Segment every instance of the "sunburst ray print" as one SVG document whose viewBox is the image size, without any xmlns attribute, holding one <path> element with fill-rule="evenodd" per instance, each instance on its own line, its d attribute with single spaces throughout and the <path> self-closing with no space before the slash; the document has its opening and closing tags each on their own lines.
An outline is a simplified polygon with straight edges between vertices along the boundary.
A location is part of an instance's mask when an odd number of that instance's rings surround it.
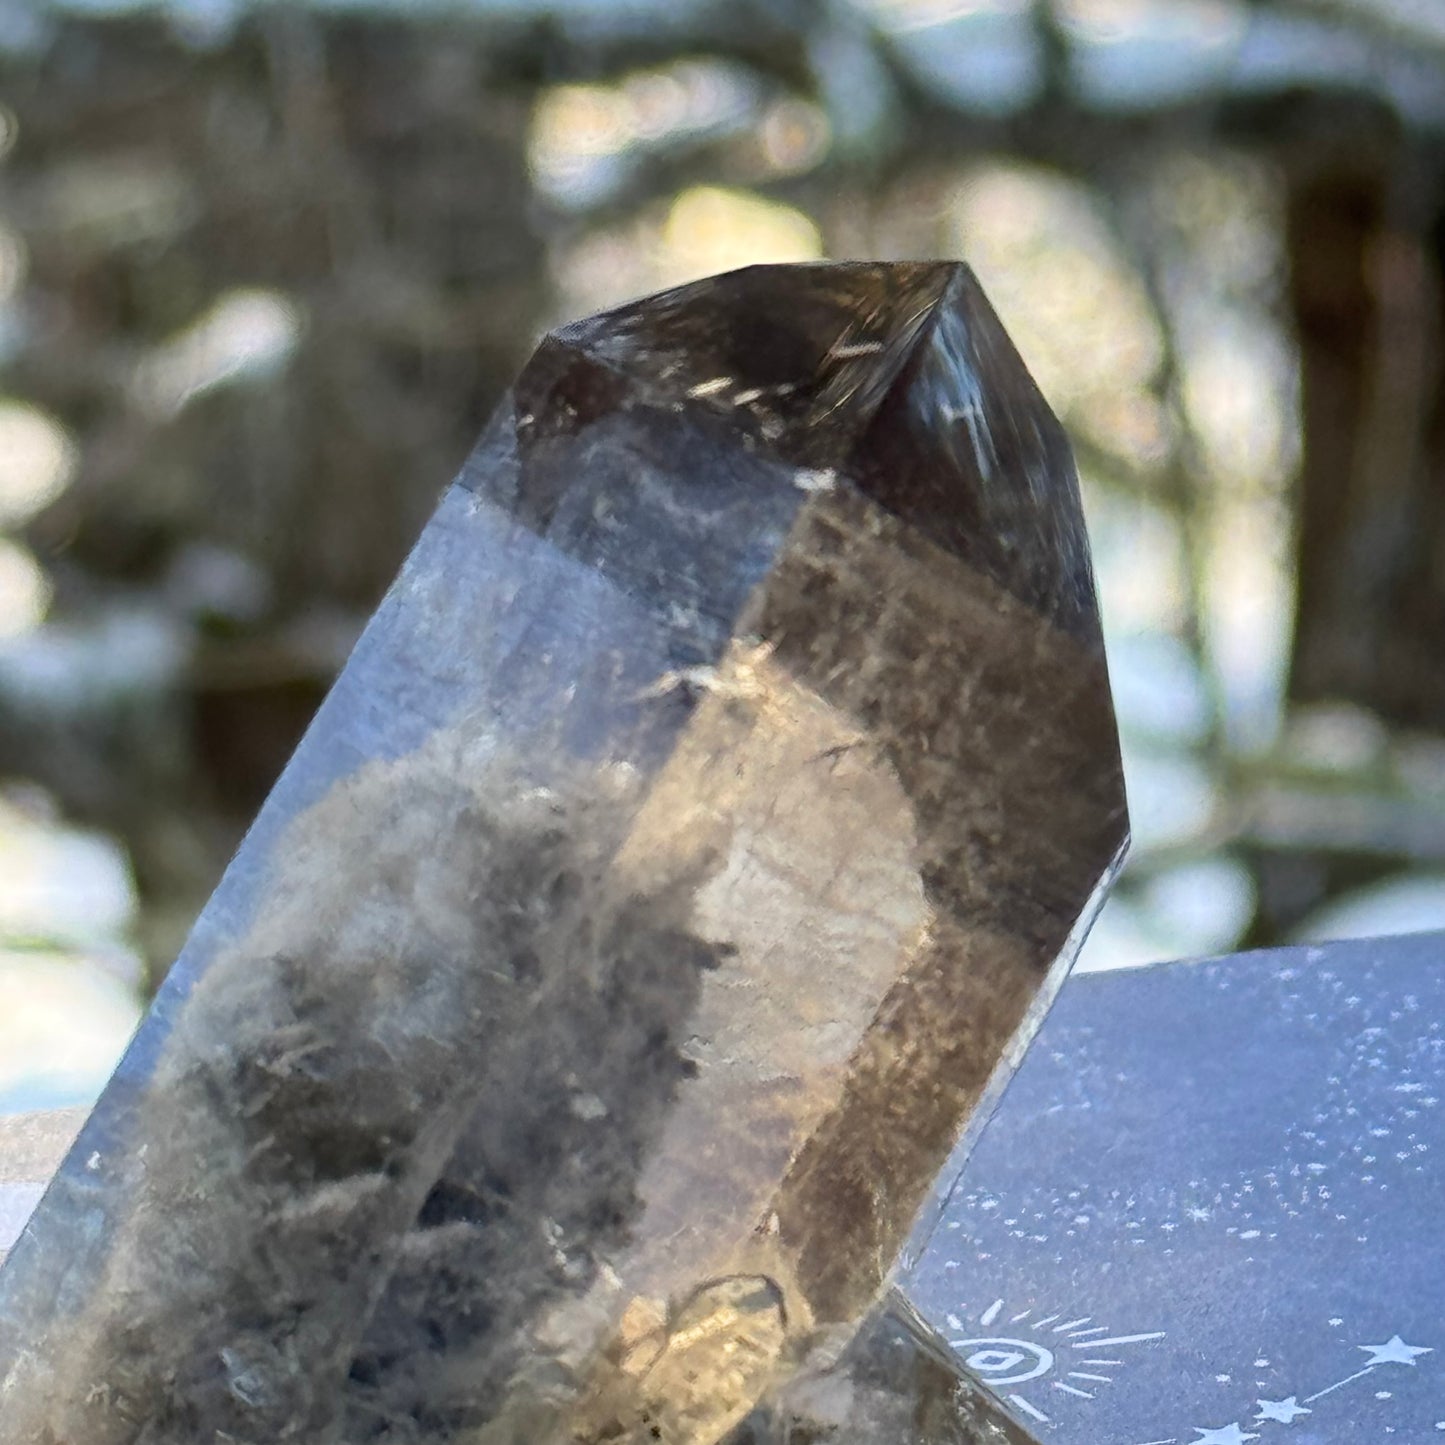
<svg viewBox="0 0 1445 1445">
<path fill-rule="evenodd" d="M 1035 1423 L 1052 1424 L 1051 1410 L 1068 1400 L 1093 1400 L 1127 1364 L 1130 1352 L 1164 1339 L 1165 1331 L 1125 1332 L 1097 1322 L 1087 1313 L 1025 1309 L 1012 1313 L 1003 1299 L 996 1299 L 976 1315 L 948 1314 L 949 1343 L 973 1374 Z"/>
</svg>

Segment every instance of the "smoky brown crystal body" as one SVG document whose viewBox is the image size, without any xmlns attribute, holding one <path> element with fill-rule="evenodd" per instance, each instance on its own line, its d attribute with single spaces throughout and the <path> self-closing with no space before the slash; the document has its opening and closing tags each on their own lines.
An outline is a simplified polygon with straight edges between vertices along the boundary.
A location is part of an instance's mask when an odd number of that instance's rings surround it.
<svg viewBox="0 0 1445 1445">
<path fill-rule="evenodd" d="M 201 1441 L 715 1444 L 763 1419 L 792 1379 L 828 1370 L 874 1303 L 948 1153 L 1005 1075 L 1061 979 L 1078 926 L 1122 849 L 1127 829 L 1116 737 L 1077 487 L 1065 439 L 966 267 L 922 264 L 750 268 L 565 327 L 542 343 L 430 524 L 201 920 L 148 1020 L 0 1279 L 0 1415 L 8 1438 L 82 1445 L 167 1445 Z"/>
</svg>

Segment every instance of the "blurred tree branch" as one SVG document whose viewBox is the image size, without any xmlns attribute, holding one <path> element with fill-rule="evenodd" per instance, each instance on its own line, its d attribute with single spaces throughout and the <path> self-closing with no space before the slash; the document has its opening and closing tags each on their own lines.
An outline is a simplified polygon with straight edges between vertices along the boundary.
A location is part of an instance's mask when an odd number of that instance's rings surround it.
<svg viewBox="0 0 1445 1445">
<path fill-rule="evenodd" d="M 1004 157 L 1079 179 L 1118 210 L 1135 177 L 1170 155 L 1243 150 L 1268 162 L 1284 188 L 1289 324 L 1300 342 L 1305 450 L 1295 497 L 1300 588 L 1290 689 L 1296 701 L 1349 698 L 1394 722 L 1445 730 L 1445 408 L 1440 401 L 1445 144 L 1438 122 L 1403 112 L 1384 84 L 1292 73 L 1275 84 L 1221 77 L 1186 97 L 1104 106 L 1078 85 L 1071 6 L 1039 0 L 1024 26 L 1041 59 L 1042 82 L 1010 108 L 972 106 L 926 79 L 878 11 L 827 0 L 717 0 L 636 19 L 622 6 L 614 18 L 358 15 L 288 7 L 257 11 L 209 48 L 188 48 L 156 16 L 58 16 L 50 41 L 32 56 L 0 56 L 0 79 L 23 140 L 4 170 L 0 209 L 29 252 L 22 339 L 2 360 L 5 387 L 60 416 L 84 441 L 78 482 L 28 530 L 71 616 L 99 615 L 119 597 L 165 611 L 178 558 L 199 542 L 238 554 L 265 576 L 265 603 L 243 620 L 182 608 L 188 659 L 155 709 L 97 723 L 27 715 L 0 697 L 5 769 L 41 778 L 70 809 L 124 834 L 151 894 L 208 882 L 291 747 L 355 622 L 373 603 L 496 395 L 557 302 L 553 262 L 562 242 L 632 220 L 691 185 L 728 179 L 730 142 L 707 134 L 631 156 L 627 177 L 599 202 L 563 215 L 540 195 L 527 153 L 536 104 L 559 84 L 605 84 L 698 57 L 736 67 L 756 81 L 761 107 L 792 99 L 828 109 L 836 137 L 857 97 L 828 73 L 840 52 L 867 58 L 879 123 L 807 167 L 746 182 L 813 215 L 845 216 L 986 157 Z M 300 339 L 283 367 L 243 388 L 200 390 L 167 409 L 144 405 L 134 378 L 230 294 L 260 290 L 293 311 Z M 1159 388 L 1185 449 L 1151 470 L 1078 437 L 1084 465 L 1113 484 L 1167 506 L 1190 527 L 1210 506 L 1179 395 L 1177 346 L 1148 239 L 1121 230 L 1167 342 Z M 1445 76 L 1445 26 L 1356 0 L 1251 0 L 1247 16 L 1335 24 L 1371 56 Z M 1325 819 L 1226 759 L 1230 840 L 1274 851 L 1332 849 Z M 1417 812 L 1390 798 L 1357 832 L 1407 855 L 1436 857 Z M 1185 630 L 1208 678 L 1194 594 Z"/>
</svg>

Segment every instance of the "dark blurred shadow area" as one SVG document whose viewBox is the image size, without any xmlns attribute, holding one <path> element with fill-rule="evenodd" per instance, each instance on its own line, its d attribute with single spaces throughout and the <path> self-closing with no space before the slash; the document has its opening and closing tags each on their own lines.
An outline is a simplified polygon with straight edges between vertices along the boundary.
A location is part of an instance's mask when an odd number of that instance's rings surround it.
<svg viewBox="0 0 1445 1445">
<path fill-rule="evenodd" d="M 1299 938 L 1445 925 L 1445 5 L 1432 0 L 487 0 L 384 5 L 0 0 L 0 1110 L 89 1099 L 353 640 L 512 373 L 547 326 L 635 294 L 754 260 L 961 255 L 973 264 L 1077 446 L 1091 518 L 1135 816 L 1136 852 L 1082 963 L 1101 968 Z"/>
</svg>

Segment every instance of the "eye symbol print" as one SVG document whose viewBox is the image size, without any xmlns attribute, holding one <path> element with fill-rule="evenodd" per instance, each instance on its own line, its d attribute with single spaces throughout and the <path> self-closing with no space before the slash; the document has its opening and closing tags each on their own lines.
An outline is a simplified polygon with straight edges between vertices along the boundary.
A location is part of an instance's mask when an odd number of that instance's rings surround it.
<svg viewBox="0 0 1445 1445">
<path fill-rule="evenodd" d="M 964 1356 L 968 1368 L 994 1387 L 1026 1382 L 1046 1374 L 1054 1365 L 1054 1356 L 1048 1349 L 1028 1341 L 1005 1338 L 959 1340 L 956 1346 Z"/>
<path fill-rule="evenodd" d="M 971 1322 L 949 1315 L 948 1326 L 960 1335 L 948 1341 L 973 1375 L 1004 1396 L 1020 1412 L 1038 1423 L 1052 1422 L 1044 1406 L 1061 1396 L 1092 1400 L 1100 1387 L 1113 1382 L 1115 1370 L 1124 1365 L 1127 1348 L 1164 1339 L 1165 1331 L 1120 1334 L 1094 1322 L 1091 1316 L 1072 1317 L 1064 1310 L 1036 1317 L 1032 1308 L 1010 1314 L 1001 1298 L 988 1306 Z M 965 1335 L 969 1322 L 981 1328 Z"/>
</svg>

